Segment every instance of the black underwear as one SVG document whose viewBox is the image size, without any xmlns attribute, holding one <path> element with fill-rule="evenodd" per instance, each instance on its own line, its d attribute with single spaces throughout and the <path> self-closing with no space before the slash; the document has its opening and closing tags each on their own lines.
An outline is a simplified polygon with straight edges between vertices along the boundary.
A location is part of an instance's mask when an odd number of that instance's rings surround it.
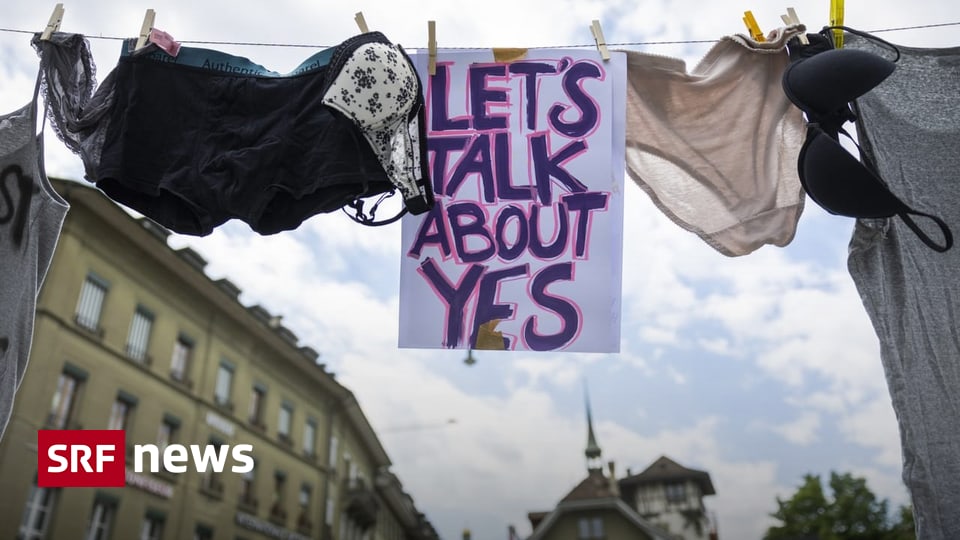
<svg viewBox="0 0 960 540">
<path fill-rule="evenodd" d="M 176 59 L 154 47 L 121 56 L 115 71 L 115 99 L 105 120 L 109 122 L 95 179 L 97 186 L 112 198 L 178 233 L 202 236 L 232 218 L 243 220 L 256 232 L 264 235 L 294 229 L 312 215 L 335 211 L 362 198 L 393 192 L 395 187 L 357 123 L 323 102 L 324 94 L 354 50 L 368 43 L 390 43 L 381 33 L 373 32 L 353 37 L 334 48 L 314 55 L 289 74 L 279 75 L 242 58 L 215 51 L 182 47 Z"/>
</svg>

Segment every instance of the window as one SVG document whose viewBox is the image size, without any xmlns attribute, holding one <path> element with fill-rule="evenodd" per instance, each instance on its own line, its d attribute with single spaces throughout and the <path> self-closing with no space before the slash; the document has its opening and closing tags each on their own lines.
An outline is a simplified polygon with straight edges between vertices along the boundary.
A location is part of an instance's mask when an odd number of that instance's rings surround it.
<svg viewBox="0 0 960 540">
<path fill-rule="evenodd" d="M 171 366 L 170 377 L 177 381 L 184 382 L 188 381 L 188 372 L 194 348 L 194 341 L 187 336 L 181 333 L 175 342 L 171 359 Z"/>
<path fill-rule="evenodd" d="M 59 378 L 57 387 L 52 399 L 48 424 L 53 429 L 64 429 L 72 419 L 73 411 L 79 387 L 82 381 L 86 380 L 87 372 L 67 362 Z"/>
<path fill-rule="evenodd" d="M 251 390 L 250 404 L 249 409 L 249 422 L 257 426 L 263 426 L 263 412 L 266 389 L 263 385 L 258 384 L 254 384 Z"/>
<path fill-rule="evenodd" d="M 256 507 L 257 503 L 254 495 L 255 493 L 255 478 L 256 464 L 250 471 L 243 474 L 240 487 L 239 500 L 241 504 Z"/>
<path fill-rule="evenodd" d="M 282 471 L 276 471 L 275 475 L 274 498 L 274 502 L 278 505 L 282 505 L 284 501 L 285 483 L 286 478 L 286 474 Z"/>
<path fill-rule="evenodd" d="M 305 424 L 303 439 L 303 453 L 309 457 L 313 457 L 315 453 L 316 425 L 316 421 L 312 419 L 308 419 Z"/>
<path fill-rule="evenodd" d="M 578 521 L 578 540 L 605 540 L 603 518 L 597 517 L 591 518 L 580 518 Z"/>
<path fill-rule="evenodd" d="M 281 525 L 287 520 L 287 513 L 285 507 L 285 497 L 286 475 L 283 471 L 275 471 L 275 478 L 273 498 L 273 504 L 270 510 L 270 520 Z"/>
<path fill-rule="evenodd" d="M 127 355 L 132 359 L 138 362 L 145 363 L 149 363 L 148 351 L 149 341 L 154 319 L 154 314 L 142 306 L 137 306 L 131 324 L 127 340 L 126 349 Z"/>
<path fill-rule="evenodd" d="M 137 402 L 137 398 L 125 392 L 120 391 L 113 404 L 107 426 L 108 430 L 124 430 L 128 428 L 131 411 Z"/>
<path fill-rule="evenodd" d="M 17 538 L 24 540 L 39 540 L 45 538 L 55 500 L 56 493 L 53 489 L 37 487 L 35 480 L 28 494 Z"/>
<path fill-rule="evenodd" d="M 326 513 L 323 517 L 323 522 L 329 526 L 333 526 L 333 514 L 335 509 L 333 505 L 333 497 L 327 496 L 327 509 Z M 330 490 L 332 487 L 328 485 L 327 489 Z M 332 491 L 328 491 L 328 493 L 332 493 Z"/>
<path fill-rule="evenodd" d="M 292 420 L 293 406 L 285 401 L 280 408 L 278 422 L 278 435 L 283 439 L 289 441 L 290 437 L 291 422 Z"/>
<path fill-rule="evenodd" d="M 223 492 L 223 485 L 221 479 L 221 474 L 214 471 L 213 467 L 208 465 L 206 471 L 202 473 L 201 491 L 217 499 L 221 499 Z M 225 443 L 221 440 L 211 437 L 208 443 L 210 446 L 214 447 L 218 455 L 223 451 L 222 448 Z"/>
<path fill-rule="evenodd" d="M 213 540 L 214 529 L 206 524 L 198 523 L 195 528 L 194 536 L 194 540 Z"/>
<path fill-rule="evenodd" d="M 681 502 L 686 499 L 685 486 L 683 483 L 670 483 L 665 485 L 666 495 L 667 502 Z"/>
<path fill-rule="evenodd" d="M 167 446 L 175 441 L 175 436 L 180 424 L 179 418 L 169 414 L 165 414 L 159 426 L 157 438 L 157 445 L 161 455 Z"/>
<path fill-rule="evenodd" d="M 330 469 L 335 471 L 337 466 L 338 458 L 338 439 L 336 435 L 333 435 L 330 440 L 329 457 L 329 462 L 328 464 Z"/>
<path fill-rule="evenodd" d="M 346 477 L 348 484 L 352 484 L 355 472 L 356 472 L 355 466 L 351 463 L 352 458 L 351 454 L 347 450 L 343 454 L 343 468 L 346 472 Z"/>
<path fill-rule="evenodd" d="M 163 534 L 163 530 L 165 522 L 165 513 L 151 509 L 148 509 L 142 522 L 139 540 L 161 540 Z"/>
<path fill-rule="evenodd" d="M 129 405 L 125 402 L 119 399 L 114 402 L 111 410 L 111 414 L 108 422 L 107 429 L 114 430 L 121 430 L 125 429 L 129 412 Z"/>
<path fill-rule="evenodd" d="M 82 286 L 75 316 L 76 323 L 91 331 L 99 331 L 99 322 L 105 297 L 109 287 L 108 283 L 91 272 L 86 278 Z"/>
<path fill-rule="evenodd" d="M 311 496 L 311 486 L 304 482 L 301 486 L 299 498 L 299 504 L 305 511 L 309 508 Z"/>
<path fill-rule="evenodd" d="M 358 477 L 358 465 L 350 460 L 349 454 L 346 454 L 344 460 L 347 465 L 348 473 L 348 478 L 351 482 L 355 482 Z"/>
<path fill-rule="evenodd" d="M 219 366 L 216 380 L 214 397 L 217 404 L 226 405 L 230 404 L 230 395 L 231 391 L 234 368 L 232 364 L 226 361 L 221 361 Z"/>
<path fill-rule="evenodd" d="M 111 531 L 118 501 L 114 497 L 98 493 L 93 508 L 85 537 L 86 540 L 105 540 L 110 538 Z"/>
</svg>

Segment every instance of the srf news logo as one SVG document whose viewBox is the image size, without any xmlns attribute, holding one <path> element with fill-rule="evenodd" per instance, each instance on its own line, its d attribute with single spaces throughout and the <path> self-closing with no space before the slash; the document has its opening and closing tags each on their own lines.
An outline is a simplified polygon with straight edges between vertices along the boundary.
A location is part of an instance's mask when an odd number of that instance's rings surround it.
<svg viewBox="0 0 960 540">
<path fill-rule="evenodd" d="M 38 430 L 38 474 L 37 483 L 39 487 L 124 487 L 126 477 L 126 439 L 124 430 Z M 202 448 L 198 445 L 190 445 L 189 452 L 183 445 L 173 444 L 166 446 L 162 452 L 153 444 L 134 446 L 134 472 L 142 473 L 145 455 L 149 460 L 149 471 L 158 472 L 161 461 L 168 472 L 183 473 L 188 470 L 184 464 L 191 458 L 198 472 L 206 472 L 208 467 L 215 472 L 223 472 L 230 449 L 228 445 L 207 445 Z M 252 451 L 252 445 L 243 444 L 232 447 L 232 459 L 245 464 L 231 467 L 231 473 L 248 473 L 254 466 L 253 458 L 245 453 Z"/>
</svg>

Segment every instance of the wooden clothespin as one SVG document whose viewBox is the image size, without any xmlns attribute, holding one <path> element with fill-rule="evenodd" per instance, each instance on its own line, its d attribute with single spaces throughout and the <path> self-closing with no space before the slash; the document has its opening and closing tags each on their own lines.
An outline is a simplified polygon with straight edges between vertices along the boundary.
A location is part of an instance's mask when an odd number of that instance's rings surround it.
<svg viewBox="0 0 960 540">
<path fill-rule="evenodd" d="M 844 22 L 844 4 L 843 0 L 831 0 L 830 15 L 830 26 L 843 26 Z M 833 29 L 834 41 L 834 47 L 838 49 L 843 47 L 843 29 Z"/>
<path fill-rule="evenodd" d="M 600 22 L 599 20 L 593 20 L 590 27 L 594 39 L 603 61 L 610 61 L 610 56 L 609 51 L 604 37 Z"/>
<path fill-rule="evenodd" d="M 153 28 L 155 20 L 155 11 L 152 9 L 147 9 L 143 21 L 137 42 L 134 50 L 139 50 L 147 45 L 149 38 L 150 32 Z"/>
<path fill-rule="evenodd" d="M 743 21 L 753 39 L 758 42 L 765 42 L 765 38 L 754 16 L 751 11 L 745 11 L 744 14 Z"/>
<path fill-rule="evenodd" d="M 43 41 L 49 40 L 53 33 L 59 30 L 64 12 L 63 3 L 57 3 L 40 38 Z"/>
<path fill-rule="evenodd" d="M 361 32 L 361 33 L 365 33 L 369 32 L 368 27 L 362 12 L 357 12 L 355 15 L 355 20 Z"/>
<path fill-rule="evenodd" d="M 787 14 L 781 16 L 781 18 L 786 25 L 797 25 L 801 24 L 801 23 L 794 8 L 789 6 L 787 9 Z M 798 37 L 799 41 L 804 45 L 808 45 L 809 41 L 805 33 L 801 33 Z"/>
<path fill-rule="evenodd" d="M 435 32 L 436 28 L 435 21 L 429 19 L 428 24 L 428 73 L 431 77 L 436 74 L 437 45 Z"/>
</svg>

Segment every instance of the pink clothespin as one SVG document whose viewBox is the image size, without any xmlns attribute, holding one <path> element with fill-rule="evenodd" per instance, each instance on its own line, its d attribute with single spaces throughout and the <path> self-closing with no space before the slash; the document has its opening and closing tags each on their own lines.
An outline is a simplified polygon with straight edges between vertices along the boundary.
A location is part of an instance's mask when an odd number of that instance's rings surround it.
<svg viewBox="0 0 960 540">
<path fill-rule="evenodd" d="M 149 35 L 149 41 L 155 44 L 169 54 L 174 57 L 178 55 L 181 45 L 179 42 L 175 41 L 171 35 L 164 31 L 156 28 L 151 28 Z"/>
</svg>

